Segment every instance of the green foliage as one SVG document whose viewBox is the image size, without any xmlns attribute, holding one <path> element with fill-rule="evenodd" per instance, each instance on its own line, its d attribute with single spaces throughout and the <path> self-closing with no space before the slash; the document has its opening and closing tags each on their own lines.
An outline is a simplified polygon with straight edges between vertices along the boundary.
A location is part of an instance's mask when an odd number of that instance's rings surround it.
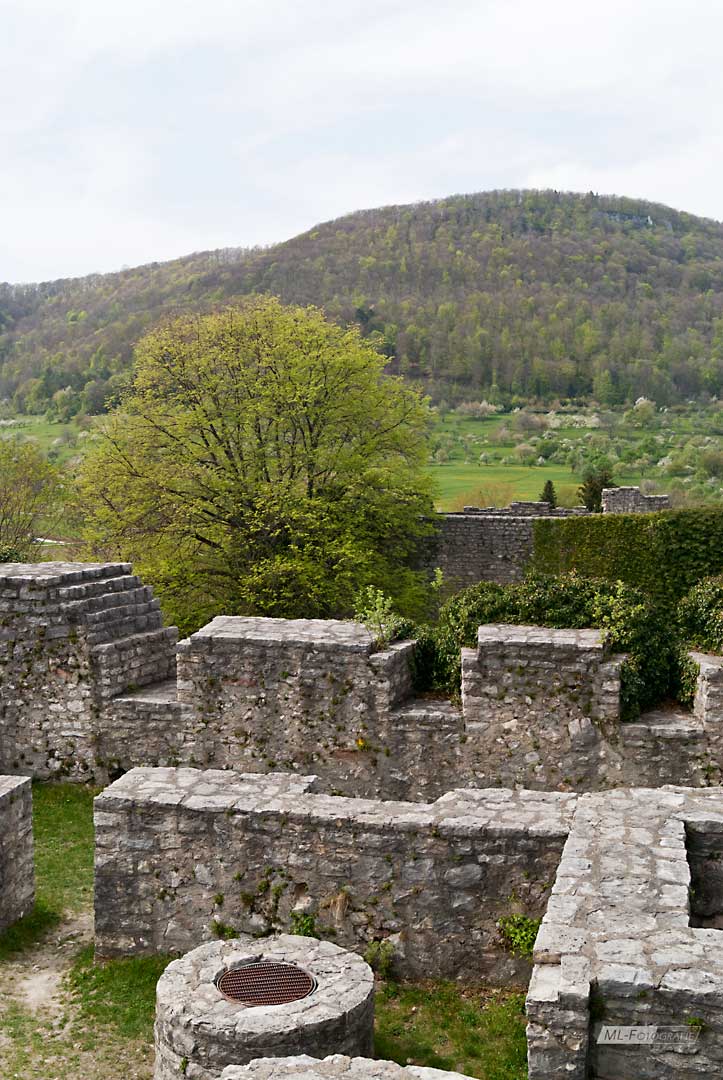
<svg viewBox="0 0 723 1080">
<path fill-rule="evenodd" d="M 681 645 L 679 652 L 675 684 L 673 690 L 676 700 L 689 708 L 693 707 L 697 686 L 697 682 L 700 670 L 698 664 L 689 656 L 687 646 Z"/>
<path fill-rule="evenodd" d="M 614 483 L 612 469 L 605 463 L 600 465 L 590 465 L 583 470 L 583 482 L 580 487 L 578 493 L 580 501 L 590 512 L 600 513 L 602 509 L 602 489 L 613 487 Z"/>
<path fill-rule="evenodd" d="M 214 918 L 211 924 L 211 931 L 216 938 L 220 940 L 231 940 L 239 937 L 239 932 L 232 926 Z"/>
<path fill-rule="evenodd" d="M 356 595 L 354 599 L 354 617 L 356 621 L 362 623 L 374 636 L 374 643 L 377 648 L 382 649 L 386 647 L 399 636 L 406 623 L 394 610 L 394 601 L 378 589 L 373 586 L 365 586 Z"/>
<path fill-rule="evenodd" d="M 498 926 L 505 945 L 515 956 L 531 958 L 533 953 L 534 945 L 541 922 L 541 918 L 532 918 L 520 913 L 514 913 L 509 915 L 501 917 L 498 922 Z"/>
<path fill-rule="evenodd" d="M 505 623 L 563 628 L 597 628 L 603 630 L 612 651 L 628 653 L 628 657 L 621 671 L 621 705 L 624 718 L 633 717 L 665 696 L 674 681 L 676 673 L 677 641 L 670 618 L 658 607 L 648 601 L 642 591 L 624 583 L 584 578 L 572 572 L 558 577 L 534 574 L 519 584 L 506 585 L 484 582 L 461 591 L 442 607 L 437 627 L 422 629 L 418 634 L 417 684 L 420 689 L 438 688 L 456 694 L 460 687 L 460 651 L 462 647 L 475 647 L 478 627 L 486 623 Z"/>
<path fill-rule="evenodd" d="M 100 410 L 128 367 L 136 339 L 174 310 L 201 310 L 255 293 L 278 295 L 285 303 L 317 303 L 340 325 L 355 324 L 401 372 L 426 381 L 439 397 L 511 402 L 518 396 L 550 398 L 593 394 L 604 406 L 629 403 L 646 394 L 662 405 L 723 390 L 723 231 L 720 224 L 639 200 L 544 191 L 497 191 L 357 213 L 319 226 L 291 240 L 260 251 L 222 250 L 107 275 L 26 286 L 0 285 L 0 397 L 15 397 L 17 411 L 61 414 L 70 409 Z"/>
<path fill-rule="evenodd" d="M 29 560 L 41 520 L 59 507 L 61 494 L 60 480 L 56 471 L 34 446 L 0 438 L 0 562 Z"/>
<path fill-rule="evenodd" d="M 678 610 L 679 624 L 684 638 L 689 645 L 706 652 L 719 653 L 723 652 L 723 575 L 707 577 L 693 587 L 686 597 L 681 600 Z"/>
<path fill-rule="evenodd" d="M 557 507 L 557 497 L 554 484 L 552 480 L 548 478 L 545 483 L 539 497 L 539 501 L 546 502 L 553 508 Z"/>
<path fill-rule="evenodd" d="M 392 974 L 395 952 L 393 944 L 388 939 L 371 941 L 364 953 L 364 958 L 373 970 L 383 979 L 389 979 Z"/>
<path fill-rule="evenodd" d="M 385 360 L 353 330 L 339 330 L 314 309 L 284 308 L 274 299 L 257 298 L 241 307 L 205 317 L 180 319 L 148 335 L 138 346 L 132 385 L 100 428 L 101 438 L 85 462 L 80 489 L 89 508 L 88 539 L 99 554 L 111 550 L 130 560 L 159 593 L 169 616 L 187 631 L 217 613 L 319 618 L 348 615 L 360 586 L 379 588 L 410 614 L 424 609 L 425 576 L 414 568 L 419 543 L 434 530 L 429 482 L 424 476 L 429 410 L 420 395 L 384 373 Z"/>
<path fill-rule="evenodd" d="M 692 509 L 651 514 L 603 515 L 595 518 L 577 517 L 562 519 L 539 520 L 534 523 L 534 548 L 531 566 L 536 571 L 548 574 L 562 574 L 572 570 L 589 577 L 597 577 L 612 581 L 620 580 L 638 587 L 647 597 L 671 606 L 703 578 L 723 572 L 723 511 L 714 509 Z"/>
<path fill-rule="evenodd" d="M 316 919 L 314 913 L 292 911 L 290 918 L 291 933 L 296 935 L 314 938 L 320 937 L 316 924 Z"/>
</svg>

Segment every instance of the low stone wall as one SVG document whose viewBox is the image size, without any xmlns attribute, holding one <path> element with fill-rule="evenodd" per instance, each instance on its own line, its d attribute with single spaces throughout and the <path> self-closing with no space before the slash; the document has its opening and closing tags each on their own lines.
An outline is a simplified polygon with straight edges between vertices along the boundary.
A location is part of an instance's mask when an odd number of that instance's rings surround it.
<svg viewBox="0 0 723 1080">
<path fill-rule="evenodd" d="M 723 789 L 695 790 L 669 787 L 657 790 L 636 789 L 580 797 L 534 952 L 535 966 L 527 999 L 529 1080 L 565 1077 L 577 1080 L 691 1080 L 704 1076 L 719 1077 L 723 1071 L 723 958 L 719 930 L 709 928 L 723 924 L 723 897 L 719 864 L 723 851 Z M 606 1029 L 617 1026 L 659 1027 L 658 1039 L 622 1041 Z"/>
<path fill-rule="evenodd" d="M 398 974 L 418 977 L 504 980 L 525 976 L 528 966 L 505 951 L 497 922 L 516 909 L 532 917 L 542 915 L 576 798 L 557 792 L 453 791 L 432 804 L 377 802 L 308 793 L 311 778 L 279 775 L 258 776 L 186 769 L 136 769 L 117 781 L 96 799 L 96 951 L 101 956 L 184 951 L 229 930 L 258 935 L 304 927 L 364 955 L 375 942 L 387 942 Z"/>
<path fill-rule="evenodd" d="M 469 778 L 479 785 L 490 782 L 548 786 L 562 782 L 583 787 L 613 778 L 621 766 L 614 745 L 620 718 L 620 670 L 624 656 L 611 657 L 599 630 L 557 630 L 538 627 L 489 624 L 479 628 L 477 649 L 462 649 L 462 702 L 466 736 L 463 748 Z"/>
<path fill-rule="evenodd" d="M 25 777 L 0 776 L 0 933 L 33 909 L 35 895 L 32 818 L 32 791 L 30 779 Z"/>
<path fill-rule="evenodd" d="M 178 1080 L 180 1075 L 190 1080 L 216 1080 L 224 1067 L 278 1054 L 296 1055 L 306 1053 L 364 1055 L 373 1053 L 374 1001 L 374 976 L 368 965 L 359 957 L 331 943 L 301 936 L 279 935 L 260 941 L 247 935 L 231 941 L 218 941 L 203 945 L 168 966 L 158 981 L 156 992 L 155 1055 L 154 1080 Z M 227 972 L 239 971 L 263 962 L 282 965 L 302 976 L 305 972 L 316 984 L 307 996 L 273 1005 L 246 1005 L 226 999 L 216 981 Z M 274 989 L 271 976 L 264 976 L 270 1002 Z"/>
<path fill-rule="evenodd" d="M 335 1055 L 322 1059 L 303 1055 L 289 1058 L 267 1058 L 254 1061 L 245 1066 L 230 1066 L 223 1072 L 221 1080 L 468 1080 L 462 1074 L 430 1068 L 413 1066 L 401 1066 L 393 1062 Z"/>
<path fill-rule="evenodd" d="M 602 489 L 602 513 L 650 513 L 671 509 L 671 501 L 669 495 L 644 495 L 638 486 L 623 486 L 619 487 Z"/>
</svg>

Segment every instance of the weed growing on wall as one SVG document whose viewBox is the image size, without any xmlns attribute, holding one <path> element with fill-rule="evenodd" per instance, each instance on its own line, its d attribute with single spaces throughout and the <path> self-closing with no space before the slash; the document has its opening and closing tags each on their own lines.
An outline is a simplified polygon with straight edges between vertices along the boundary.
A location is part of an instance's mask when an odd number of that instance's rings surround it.
<svg viewBox="0 0 723 1080">
<path fill-rule="evenodd" d="M 541 918 L 532 918 L 520 913 L 515 913 L 501 917 L 497 923 L 506 948 L 516 956 L 531 958 L 533 953 L 534 945 L 541 922 Z"/>
</svg>

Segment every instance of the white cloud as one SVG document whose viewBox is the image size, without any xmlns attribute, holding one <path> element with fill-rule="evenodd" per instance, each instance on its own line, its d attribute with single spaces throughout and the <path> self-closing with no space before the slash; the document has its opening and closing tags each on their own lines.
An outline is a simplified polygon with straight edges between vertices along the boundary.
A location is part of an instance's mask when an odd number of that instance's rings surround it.
<svg viewBox="0 0 723 1080">
<path fill-rule="evenodd" d="M 579 0 L 448 0 L 307 0 L 126 0 L 119 7 L 92 0 L 5 0 L 0 55 L 1 202 L 0 280 L 40 279 L 160 259 L 215 245 L 266 243 L 355 208 L 501 186 L 546 186 L 637 195 L 722 218 L 723 200 L 717 179 L 723 167 L 723 142 L 717 135 L 723 99 L 719 44 L 723 37 L 723 9 L 716 0 L 694 0 L 684 8 L 675 0 L 609 0 L 604 6 Z"/>
</svg>

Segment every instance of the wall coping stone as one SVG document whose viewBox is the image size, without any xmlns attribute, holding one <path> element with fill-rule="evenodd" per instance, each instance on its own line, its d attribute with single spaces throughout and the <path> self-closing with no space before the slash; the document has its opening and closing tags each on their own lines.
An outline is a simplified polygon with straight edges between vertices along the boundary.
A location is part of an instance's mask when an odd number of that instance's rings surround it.
<svg viewBox="0 0 723 1080">
<path fill-rule="evenodd" d="M 374 641 L 372 633 L 359 623 L 340 620 L 295 619 L 295 620 L 255 617 L 219 616 L 187 639 L 192 643 L 197 642 L 206 644 L 209 639 L 232 642 L 251 641 L 268 644 L 276 643 L 310 645 L 321 649 L 331 647 L 342 650 L 370 654 Z"/>
<path fill-rule="evenodd" d="M 525 832 L 541 836 L 567 836 L 578 796 L 571 793 L 502 788 L 453 790 L 433 803 L 410 803 L 317 794 L 309 791 L 316 778 L 280 773 L 242 774 L 224 770 L 208 770 L 161 768 L 137 768 L 131 770 L 104 790 L 95 800 L 96 813 L 146 805 L 175 805 L 184 810 L 233 814 L 283 813 L 289 820 L 302 822 L 347 821 L 356 820 L 373 831 L 385 832 L 392 823 L 396 832 L 438 829 L 440 835 L 470 835 L 480 832 L 501 834 Z"/>
<path fill-rule="evenodd" d="M 5 563 L 0 570 L 0 585 L 16 586 L 29 585 L 48 586 L 63 585 L 129 574 L 133 571 L 130 563 L 116 563 L 49 562 L 47 563 Z"/>
<path fill-rule="evenodd" d="M 321 1059 L 303 1055 L 285 1057 L 256 1059 L 245 1066 L 228 1066 L 223 1072 L 220 1080 L 411 1080 L 468 1080 L 463 1074 L 431 1068 L 414 1066 L 401 1066 L 395 1062 L 357 1057 L 352 1058 L 338 1054 Z"/>
<path fill-rule="evenodd" d="M 603 632 L 596 629 L 558 629 L 529 625 L 507 624 L 482 624 L 478 630 L 478 646 L 484 646 L 490 644 L 508 644 L 518 646 L 535 645 L 547 645 L 605 652 L 606 646 Z"/>
</svg>

